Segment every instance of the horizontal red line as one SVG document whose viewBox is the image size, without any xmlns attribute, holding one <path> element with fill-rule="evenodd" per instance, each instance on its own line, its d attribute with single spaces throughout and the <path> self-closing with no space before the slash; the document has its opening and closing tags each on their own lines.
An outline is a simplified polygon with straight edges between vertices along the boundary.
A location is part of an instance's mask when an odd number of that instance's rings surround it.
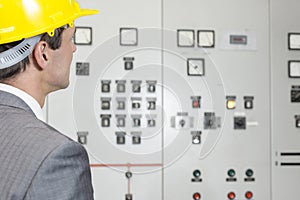
<svg viewBox="0 0 300 200">
<path fill-rule="evenodd" d="M 133 164 L 129 163 L 127 164 L 90 164 L 90 167 L 154 167 L 163 166 L 163 165 L 158 163 L 148 164 Z"/>
</svg>

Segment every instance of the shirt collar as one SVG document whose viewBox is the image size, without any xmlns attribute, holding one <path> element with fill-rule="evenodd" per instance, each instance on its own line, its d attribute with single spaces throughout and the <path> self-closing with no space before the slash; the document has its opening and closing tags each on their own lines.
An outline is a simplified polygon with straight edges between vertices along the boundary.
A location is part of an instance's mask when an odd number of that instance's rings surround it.
<svg viewBox="0 0 300 200">
<path fill-rule="evenodd" d="M 44 114 L 42 109 L 36 100 L 31 96 L 25 92 L 17 88 L 10 85 L 5 84 L 1 83 L 0 84 L 0 90 L 3 91 L 10 93 L 22 99 L 30 108 L 38 119 L 44 122 L 45 122 L 45 119 Z"/>
</svg>

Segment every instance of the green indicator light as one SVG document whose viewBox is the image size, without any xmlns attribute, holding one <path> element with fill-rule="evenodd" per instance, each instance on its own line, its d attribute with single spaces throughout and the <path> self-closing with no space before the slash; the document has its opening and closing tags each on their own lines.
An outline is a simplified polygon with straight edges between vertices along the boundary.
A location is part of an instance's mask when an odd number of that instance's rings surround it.
<svg viewBox="0 0 300 200">
<path fill-rule="evenodd" d="M 235 170 L 231 169 L 227 171 L 229 172 L 227 173 L 229 177 L 234 177 L 236 173 L 235 174 Z"/>
<path fill-rule="evenodd" d="M 253 170 L 249 169 L 246 171 L 246 176 L 248 177 L 252 177 L 254 173 Z"/>
<path fill-rule="evenodd" d="M 194 177 L 198 178 L 199 176 L 200 178 L 201 174 L 200 170 L 195 170 L 193 173 Z"/>
</svg>

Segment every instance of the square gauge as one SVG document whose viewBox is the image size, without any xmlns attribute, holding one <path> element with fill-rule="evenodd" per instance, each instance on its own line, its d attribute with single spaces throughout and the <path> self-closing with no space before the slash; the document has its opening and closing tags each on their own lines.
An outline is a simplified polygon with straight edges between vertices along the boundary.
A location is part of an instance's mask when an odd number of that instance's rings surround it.
<svg viewBox="0 0 300 200">
<path fill-rule="evenodd" d="M 213 30 L 198 30 L 198 47 L 211 48 L 213 48 L 215 45 L 215 34 Z"/>
<path fill-rule="evenodd" d="M 289 33 L 288 36 L 289 40 L 288 38 L 289 41 L 287 42 L 289 42 L 288 47 L 290 50 L 300 50 L 300 33 Z"/>
<path fill-rule="evenodd" d="M 138 29 L 136 28 L 120 28 L 120 45 L 123 46 L 137 46 L 138 44 Z"/>
<path fill-rule="evenodd" d="M 205 60 L 201 58 L 191 58 L 187 60 L 187 72 L 189 76 L 204 76 L 205 72 Z"/>
<path fill-rule="evenodd" d="M 288 73 L 289 71 L 289 77 L 292 78 L 300 78 L 300 62 L 299 60 L 297 61 L 291 61 L 287 62 L 289 63 Z"/>
<path fill-rule="evenodd" d="M 91 45 L 92 43 L 92 28 L 90 27 L 76 27 L 76 31 L 74 35 L 74 44 L 79 45 Z"/>
<path fill-rule="evenodd" d="M 195 35 L 194 30 L 177 30 L 177 37 L 178 47 L 194 47 Z"/>
</svg>

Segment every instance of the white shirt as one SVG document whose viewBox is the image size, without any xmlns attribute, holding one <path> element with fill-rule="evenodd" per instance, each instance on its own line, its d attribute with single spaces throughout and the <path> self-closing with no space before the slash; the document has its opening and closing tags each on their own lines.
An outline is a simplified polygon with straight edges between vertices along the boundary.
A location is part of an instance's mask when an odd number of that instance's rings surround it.
<svg viewBox="0 0 300 200">
<path fill-rule="evenodd" d="M 10 93 L 22 99 L 30 108 L 38 119 L 44 122 L 45 122 L 45 120 L 44 116 L 43 111 L 38 102 L 31 96 L 25 92 L 19 89 L 9 85 L 0 83 L 0 90 L 3 91 Z"/>
</svg>

